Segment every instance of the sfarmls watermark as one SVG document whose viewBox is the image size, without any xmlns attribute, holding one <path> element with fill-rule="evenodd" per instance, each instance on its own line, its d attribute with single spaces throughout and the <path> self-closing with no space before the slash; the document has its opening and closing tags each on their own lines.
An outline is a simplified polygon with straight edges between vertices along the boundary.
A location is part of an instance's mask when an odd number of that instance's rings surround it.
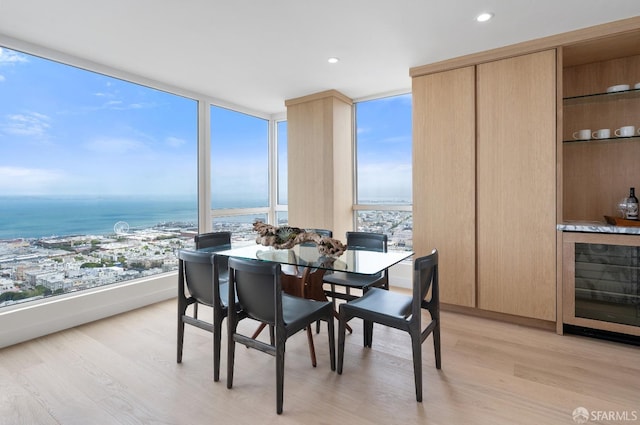
<svg viewBox="0 0 640 425">
<path fill-rule="evenodd" d="M 620 411 L 606 410 L 589 410 L 583 407 L 579 407 L 573 410 L 572 416 L 574 421 L 579 424 L 583 424 L 592 421 L 613 421 L 617 422 L 626 421 L 637 421 L 640 417 L 638 411 L 634 410 L 624 410 Z"/>
</svg>

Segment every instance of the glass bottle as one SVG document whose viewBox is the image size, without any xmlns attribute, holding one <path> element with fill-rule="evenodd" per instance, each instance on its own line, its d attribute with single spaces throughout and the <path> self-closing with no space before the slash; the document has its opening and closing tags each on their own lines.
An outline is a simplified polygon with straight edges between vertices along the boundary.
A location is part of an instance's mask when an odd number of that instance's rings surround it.
<svg viewBox="0 0 640 425">
<path fill-rule="evenodd" d="M 638 200 L 635 194 L 635 188 L 631 186 L 629 197 L 627 198 L 626 217 L 624 218 L 631 220 L 638 220 Z"/>
</svg>

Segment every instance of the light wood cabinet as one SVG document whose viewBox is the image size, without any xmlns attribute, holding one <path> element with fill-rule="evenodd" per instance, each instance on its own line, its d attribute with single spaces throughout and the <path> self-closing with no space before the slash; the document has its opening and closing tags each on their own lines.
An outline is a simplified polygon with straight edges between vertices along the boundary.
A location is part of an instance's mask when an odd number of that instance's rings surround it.
<svg viewBox="0 0 640 425">
<path fill-rule="evenodd" d="M 476 291 L 475 276 L 475 97 L 475 67 L 466 67 L 459 69 L 413 78 L 413 131 L 414 135 L 413 152 L 413 192 L 414 250 L 417 257 L 427 255 L 434 247 L 439 250 L 439 273 L 441 282 L 441 302 L 475 308 Z"/>
<path fill-rule="evenodd" d="M 556 199 L 556 58 L 555 49 L 478 65 L 477 110 L 477 203 L 478 307 L 482 309 L 546 320 L 555 321 L 556 279 L 555 229 L 556 223 L 555 203 Z"/>
<path fill-rule="evenodd" d="M 417 256 L 436 247 L 440 252 L 441 300 L 446 303 L 555 322 L 556 276 L 555 260 L 556 142 L 556 50 L 542 52 L 416 77 L 413 82 L 414 124 L 414 245 Z"/>
<path fill-rule="evenodd" d="M 562 332 L 564 282 L 563 233 L 556 231 L 556 225 L 567 220 L 602 220 L 604 214 L 612 214 L 617 200 L 627 194 L 630 186 L 640 187 L 640 140 L 613 140 L 582 143 L 571 142 L 573 132 L 585 128 L 614 130 L 623 125 L 640 126 L 640 95 L 620 96 L 614 103 L 607 94 L 588 101 L 567 99 L 597 94 L 616 84 L 640 83 L 640 16 L 412 68 L 414 107 L 414 244 L 417 254 L 441 247 L 455 259 L 441 258 L 443 302 L 473 308 L 478 312 L 498 312 L 497 316 L 544 326 L 555 320 L 558 331 Z M 475 74 L 475 84 L 468 83 L 470 74 Z M 473 185 L 473 194 L 461 196 Z M 474 205 L 473 215 L 468 213 L 471 201 Z M 472 133 L 467 125 L 473 121 L 475 126 Z M 474 93 L 472 101 L 468 88 L 473 86 Z M 466 155 L 474 155 L 471 166 Z"/>
</svg>

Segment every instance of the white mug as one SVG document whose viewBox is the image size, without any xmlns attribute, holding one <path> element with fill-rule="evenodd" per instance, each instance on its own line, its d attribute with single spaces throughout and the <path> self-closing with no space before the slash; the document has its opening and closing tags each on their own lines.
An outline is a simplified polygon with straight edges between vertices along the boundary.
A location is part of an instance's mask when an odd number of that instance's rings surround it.
<svg viewBox="0 0 640 425">
<path fill-rule="evenodd" d="M 630 137 L 634 136 L 636 131 L 634 126 L 624 126 L 615 130 L 615 135 L 618 137 Z"/>
<path fill-rule="evenodd" d="M 603 139 L 610 138 L 610 129 L 606 128 L 607 129 L 600 129 L 592 133 L 592 137 L 595 139 Z"/>
<path fill-rule="evenodd" d="M 592 132 L 591 134 L 591 129 L 582 129 L 578 131 L 573 133 L 573 138 L 576 140 L 588 140 L 591 138 Z"/>
</svg>

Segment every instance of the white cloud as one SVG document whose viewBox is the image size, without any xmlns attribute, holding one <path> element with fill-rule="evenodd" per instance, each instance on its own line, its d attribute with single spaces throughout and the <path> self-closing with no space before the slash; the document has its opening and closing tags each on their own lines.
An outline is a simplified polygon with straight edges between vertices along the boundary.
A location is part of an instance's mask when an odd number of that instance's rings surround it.
<svg viewBox="0 0 640 425">
<path fill-rule="evenodd" d="M 6 81 L 6 79 L 1 73 L 0 75 L 0 82 L 2 82 Z"/>
<path fill-rule="evenodd" d="M 123 104 L 123 102 L 119 100 L 112 100 L 114 101 L 109 101 L 104 104 L 104 108 L 109 109 L 121 109 Z"/>
<path fill-rule="evenodd" d="M 112 100 L 106 102 L 98 107 L 86 108 L 92 110 L 115 110 L 119 111 L 126 110 L 154 108 L 157 106 L 152 103 L 130 103 L 128 104 L 121 100 Z M 104 94 L 100 95 L 96 94 L 96 96 L 113 97 Z"/>
<path fill-rule="evenodd" d="M 411 142 L 411 136 L 409 135 L 407 136 L 394 136 L 385 138 L 380 141 L 381 143 L 386 144 L 395 144 L 399 143 L 406 144 L 410 144 Z"/>
<path fill-rule="evenodd" d="M 8 49 L 4 49 L 0 47 L 0 65 L 12 65 L 18 63 L 24 63 L 29 61 L 26 56 L 17 52 Z"/>
<path fill-rule="evenodd" d="M 61 170 L 49 169 L 40 169 L 0 166 L 0 193 L 9 194 L 36 194 L 47 193 L 66 179 L 65 173 Z"/>
<path fill-rule="evenodd" d="M 100 138 L 91 141 L 85 144 L 85 148 L 90 151 L 101 154 L 120 155 L 130 154 L 142 151 L 146 151 L 146 145 L 138 140 L 123 138 Z"/>
<path fill-rule="evenodd" d="M 40 137 L 44 136 L 50 127 L 51 118 L 46 115 L 35 112 L 28 112 L 21 114 L 14 114 L 6 116 L 6 119 L 4 123 L 0 123 L 0 129 L 4 132 L 8 134 L 23 136 L 35 136 Z"/>
<path fill-rule="evenodd" d="M 167 137 L 165 140 L 165 144 L 170 147 L 177 148 L 184 145 L 186 142 L 185 140 L 180 138 L 174 137 Z"/>
</svg>

